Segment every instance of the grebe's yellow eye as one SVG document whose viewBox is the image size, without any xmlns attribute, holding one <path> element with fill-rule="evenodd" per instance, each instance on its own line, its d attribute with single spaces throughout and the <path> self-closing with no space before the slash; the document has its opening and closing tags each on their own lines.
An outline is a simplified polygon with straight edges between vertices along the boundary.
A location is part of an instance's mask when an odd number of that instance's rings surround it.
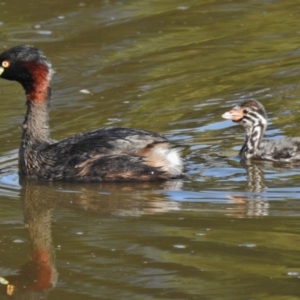
<svg viewBox="0 0 300 300">
<path fill-rule="evenodd" d="M 11 65 L 10 64 L 9 61 L 3 61 L 2 63 L 2 67 L 7 68 Z"/>
</svg>

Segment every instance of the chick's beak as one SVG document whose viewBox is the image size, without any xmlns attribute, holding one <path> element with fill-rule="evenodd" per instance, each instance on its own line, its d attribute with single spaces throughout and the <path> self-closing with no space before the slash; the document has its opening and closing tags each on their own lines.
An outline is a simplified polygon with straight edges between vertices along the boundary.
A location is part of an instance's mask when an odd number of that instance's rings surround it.
<svg viewBox="0 0 300 300">
<path fill-rule="evenodd" d="M 241 109 L 233 109 L 229 111 L 224 113 L 223 115 L 222 113 L 222 117 L 225 119 L 231 120 L 235 122 L 238 122 L 244 117 L 243 112 Z"/>
</svg>

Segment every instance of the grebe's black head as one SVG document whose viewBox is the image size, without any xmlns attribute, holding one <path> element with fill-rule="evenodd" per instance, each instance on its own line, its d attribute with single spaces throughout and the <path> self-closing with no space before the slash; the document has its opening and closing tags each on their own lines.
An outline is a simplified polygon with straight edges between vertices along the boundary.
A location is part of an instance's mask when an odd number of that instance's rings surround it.
<svg viewBox="0 0 300 300">
<path fill-rule="evenodd" d="M 50 89 L 51 76 L 53 72 L 52 69 L 51 64 L 40 50 L 30 45 L 21 45 L 9 49 L 0 54 L 0 77 L 5 79 L 19 82 L 25 90 L 29 100 L 36 101 L 36 100 L 40 101 L 42 99 L 42 95 L 37 95 L 42 93 L 45 98 Z M 38 98 L 40 99 L 33 99 Z"/>
<path fill-rule="evenodd" d="M 222 117 L 226 119 L 232 120 L 233 122 L 237 122 L 241 124 L 243 126 L 247 128 L 257 126 L 258 124 L 264 128 L 266 127 L 267 123 L 267 116 L 264 108 L 262 104 L 256 100 L 252 99 L 244 101 L 243 102 L 236 106 L 231 110 L 223 114 Z"/>
</svg>

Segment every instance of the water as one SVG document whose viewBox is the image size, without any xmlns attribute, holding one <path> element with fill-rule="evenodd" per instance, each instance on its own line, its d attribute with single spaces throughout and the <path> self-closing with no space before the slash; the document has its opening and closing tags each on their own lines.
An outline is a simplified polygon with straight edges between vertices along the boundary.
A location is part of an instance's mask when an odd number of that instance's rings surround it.
<svg viewBox="0 0 300 300">
<path fill-rule="evenodd" d="M 300 166 L 278 166 L 270 163 L 241 165 L 236 156 L 243 142 L 243 132 L 240 127 L 221 118 L 222 114 L 241 100 L 252 97 L 262 102 L 268 112 L 269 122 L 266 138 L 298 135 L 300 90 L 299 83 L 299 4 L 294 1 L 119 1 L 39 2 L 35 0 L 23 2 L 13 0 L 1 3 L 0 29 L 2 34 L 0 49 L 22 44 L 32 44 L 42 49 L 50 59 L 55 70 L 51 119 L 52 137 L 56 139 L 103 126 L 127 126 L 163 133 L 175 143 L 187 145 L 185 152 L 186 178 L 164 183 L 89 184 L 83 185 L 19 181 L 17 173 L 17 151 L 20 140 L 20 127 L 24 114 L 24 91 L 15 83 L 2 80 L 0 84 L 1 101 L 0 120 L 0 251 L 1 300 L 11 295 L 16 299 L 278 299 L 296 299 L 300 298 L 299 221 L 300 207 Z"/>
</svg>

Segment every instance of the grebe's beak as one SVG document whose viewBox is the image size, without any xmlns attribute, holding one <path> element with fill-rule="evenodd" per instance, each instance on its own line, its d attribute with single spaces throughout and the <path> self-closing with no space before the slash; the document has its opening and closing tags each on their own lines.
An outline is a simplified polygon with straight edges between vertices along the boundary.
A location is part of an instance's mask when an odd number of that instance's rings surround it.
<svg viewBox="0 0 300 300">
<path fill-rule="evenodd" d="M 235 108 L 231 110 L 222 114 L 222 117 L 225 119 L 232 120 L 234 122 L 238 122 L 244 117 L 243 110 L 241 109 L 235 109 Z"/>
<path fill-rule="evenodd" d="M 5 69 L 2 67 L 0 67 L 0 76 L 4 71 Z"/>
</svg>

